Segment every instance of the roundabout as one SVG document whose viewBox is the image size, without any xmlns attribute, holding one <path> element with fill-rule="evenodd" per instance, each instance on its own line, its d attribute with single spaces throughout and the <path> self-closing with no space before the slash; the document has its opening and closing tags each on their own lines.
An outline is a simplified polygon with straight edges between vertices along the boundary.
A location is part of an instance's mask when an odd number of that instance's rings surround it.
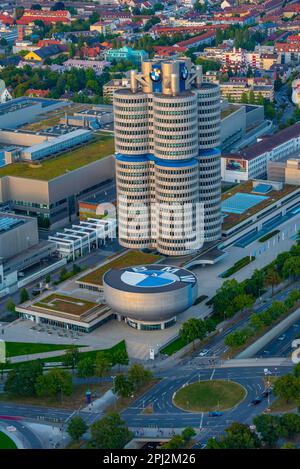
<svg viewBox="0 0 300 469">
<path fill-rule="evenodd" d="M 233 408 L 240 404 L 246 397 L 246 391 L 244 387 L 234 381 L 216 380 L 211 380 L 207 381 L 200 381 L 189 384 L 182 387 L 173 395 L 173 404 L 182 410 L 189 412 L 208 412 L 228 410 Z"/>
</svg>

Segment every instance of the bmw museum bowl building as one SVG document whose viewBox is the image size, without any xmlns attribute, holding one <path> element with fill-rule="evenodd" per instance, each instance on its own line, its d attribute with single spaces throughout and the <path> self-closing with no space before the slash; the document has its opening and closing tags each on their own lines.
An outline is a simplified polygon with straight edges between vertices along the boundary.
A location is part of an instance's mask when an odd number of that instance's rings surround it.
<svg viewBox="0 0 300 469">
<path fill-rule="evenodd" d="M 124 320 L 130 326 L 139 330 L 160 330 L 170 327 L 175 324 L 177 315 L 193 305 L 198 295 L 197 277 L 191 272 L 178 267 L 154 264 L 154 265 L 141 266 L 119 269 L 112 269 L 105 273 L 103 280 L 104 295 L 107 303 L 114 311 L 117 315 L 119 320 Z"/>
</svg>

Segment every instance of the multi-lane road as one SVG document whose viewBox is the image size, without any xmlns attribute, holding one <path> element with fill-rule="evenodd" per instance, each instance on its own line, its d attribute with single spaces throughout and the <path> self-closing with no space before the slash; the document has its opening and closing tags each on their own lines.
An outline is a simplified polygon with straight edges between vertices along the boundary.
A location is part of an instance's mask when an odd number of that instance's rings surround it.
<svg viewBox="0 0 300 469">
<path fill-rule="evenodd" d="M 130 428 L 137 429 L 142 432 L 145 427 L 157 427 L 157 432 L 163 436 L 164 429 L 177 428 L 182 428 L 190 426 L 201 429 L 200 441 L 220 435 L 232 422 L 236 421 L 251 424 L 253 417 L 263 412 L 274 398 L 271 394 L 270 400 L 264 398 L 261 403 L 255 406 L 251 405 L 251 401 L 262 394 L 265 389 L 265 367 L 246 367 L 194 369 L 180 368 L 180 376 L 164 376 L 157 385 L 137 400 L 127 409 L 123 412 L 122 416 Z M 176 407 L 173 403 L 174 393 L 184 385 L 199 381 L 211 379 L 218 379 L 235 381 L 242 385 L 246 391 L 246 397 L 240 404 L 216 417 L 211 417 L 209 413 L 187 412 Z M 287 373 L 290 369 L 290 365 L 268 368 L 273 376 L 277 376 Z M 144 409 L 149 407 L 153 409 L 152 413 L 145 413 Z"/>
</svg>

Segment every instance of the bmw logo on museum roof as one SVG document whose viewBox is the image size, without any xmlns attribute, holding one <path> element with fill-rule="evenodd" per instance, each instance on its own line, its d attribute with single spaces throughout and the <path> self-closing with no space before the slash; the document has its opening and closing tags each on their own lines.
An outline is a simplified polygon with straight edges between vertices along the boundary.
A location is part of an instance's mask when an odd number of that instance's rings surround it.
<svg viewBox="0 0 300 469">
<path fill-rule="evenodd" d="M 116 285 L 123 290 L 136 291 L 147 291 L 152 292 L 160 290 L 166 291 L 170 289 L 172 290 L 184 287 L 188 284 L 195 284 L 197 280 L 193 273 L 187 270 L 173 266 L 154 264 L 155 265 L 143 266 L 138 266 L 117 270 L 114 269 L 109 271 L 105 274 L 105 281 Z"/>
<path fill-rule="evenodd" d="M 106 272 L 103 277 L 103 289 L 104 297 L 108 305 L 117 313 L 125 317 L 130 321 L 139 321 L 144 323 L 153 322 L 156 324 L 160 324 L 170 320 L 176 320 L 175 316 L 193 305 L 198 295 L 198 286 L 196 276 L 188 270 L 174 266 L 158 264 L 152 264 L 150 265 L 135 266 L 119 269 L 112 269 Z"/>
</svg>

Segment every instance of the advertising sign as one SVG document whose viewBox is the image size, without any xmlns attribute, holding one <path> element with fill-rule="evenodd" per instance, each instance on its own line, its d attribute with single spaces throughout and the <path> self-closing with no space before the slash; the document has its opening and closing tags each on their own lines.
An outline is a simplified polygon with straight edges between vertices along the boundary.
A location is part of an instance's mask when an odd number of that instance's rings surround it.
<svg viewBox="0 0 300 469">
<path fill-rule="evenodd" d="M 247 162 L 246 160 L 231 158 L 226 158 L 226 169 L 227 171 L 246 172 L 247 170 Z"/>
</svg>

